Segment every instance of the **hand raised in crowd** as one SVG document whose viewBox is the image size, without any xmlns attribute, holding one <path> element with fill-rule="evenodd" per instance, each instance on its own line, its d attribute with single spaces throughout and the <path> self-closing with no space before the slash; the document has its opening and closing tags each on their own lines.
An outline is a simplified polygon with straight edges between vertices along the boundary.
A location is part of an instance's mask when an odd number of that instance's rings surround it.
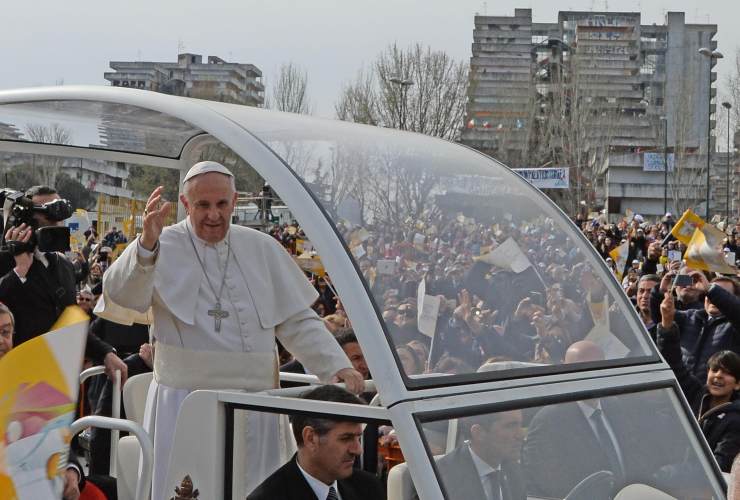
<svg viewBox="0 0 740 500">
<path fill-rule="evenodd" d="M 660 291 L 665 294 L 669 292 L 672 282 L 676 275 L 674 272 L 668 272 L 662 277 L 660 284 Z"/>
<path fill-rule="evenodd" d="M 14 241 L 22 243 L 27 243 L 31 238 L 33 231 L 31 227 L 24 223 L 19 226 L 11 228 L 6 232 L 5 239 L 7 241 Z M 33 253 L 25 252 L 14 256 L 15 263 L 16 265 L 14 269 L 18 276 L 24 278 L 28 272 L 33 262 Z"/>
<path fill-rule="evenodd" d="M 162 194 L 164 190 L 164 186 L 159 186 L 153 191 L 148 200 L 144 212 L 143 228 L 139 243 L 148 251 L 154 250 L 160 235 L 165 225 L 165 219 L 169 211 L 171 203 L 167 202 L 162 203 Z"/>
<path fill-rule="evenodd" d="M 459 304 L 454 311 L 454 315 L 466 322 L 470 319 L 470 316 L 472 312 L 472 300 L 469 293 L 465 288 L 458 293 L 458 302 Z"/>
<path fill-rule="evenodd" d="M 127 365 L 113 352 L 109 352 L 105 357 L 103 363 L 105 367 L 105 372 L 108 378 L 112 381 L 114 380 L 114 375 L 116 370 L 120 370 L 121 374 L 121 386 L 123 387 L 127 378 Z"/>
<path fill-rule="evenodd" d="M 521 319 L 527 319 L 531 321 L 532 315 L 536 312 L 544 312 L 544 308 L 538 305 L 533 303 L 529 296 L 521 300 L 516 309 L 514 314 L 516 318 Z"/>
<path fill-rule="evenodd" d="M 361 394 L 364 390 L 364 381 L 363 377 L 359 372 L 352 368 L 343 368 L 336 373 L 332 378 L 331 382 L 334 383 L 343 382 L 348 391 L 354 394 Z"/>
<path fill-rule="evenodd" d="M 669 329 L 674 321 L 676 311 L 673 297 L 671 293 L 666 293 L 660 307 L 662 317 L 661 320 L 661 324 L 664 329 Z"/>
</svg>

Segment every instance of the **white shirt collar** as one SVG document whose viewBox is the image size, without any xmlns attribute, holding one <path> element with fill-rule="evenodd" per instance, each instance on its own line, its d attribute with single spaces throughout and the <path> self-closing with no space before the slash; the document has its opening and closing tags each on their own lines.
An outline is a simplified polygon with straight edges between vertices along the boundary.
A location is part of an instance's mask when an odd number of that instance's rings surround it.
<svg viewBox="0 0 740 500">
<path fill-rule="evenodd" d="M 312 476 L 301 467 L 296 457 L 296 464 L 316 496 L 320 500 L 326 500 L 331 486 L 333 486 L 339 500 L 341 500 L 341 497 L 336 479 L 332 485 L 328 485 Z"/>
<path fill-rule="evenodd" d="M 192 224 L 189 215 L 186 218 L 186 226 L 189 233 L 192 237 L 194 242 L 198 243 L 203 246 L 207 246 L 214 247 L 218 248 L 226 246 L 229 239 L 229 233 L 231 229 L 230 224 L 225 237 L 220 241 L 215 244 L 209 243 L 199 237 L 198 236 Z"/>
<path fill-rule="evenodd" d="M 489 475 L 490 473 L 500 471 L 501 467 L 494 468 L 477 455 L 472 448 L 468 442 L 468 447 L 474 464 L 478 474 L 481 479 Z"/>
</svg>

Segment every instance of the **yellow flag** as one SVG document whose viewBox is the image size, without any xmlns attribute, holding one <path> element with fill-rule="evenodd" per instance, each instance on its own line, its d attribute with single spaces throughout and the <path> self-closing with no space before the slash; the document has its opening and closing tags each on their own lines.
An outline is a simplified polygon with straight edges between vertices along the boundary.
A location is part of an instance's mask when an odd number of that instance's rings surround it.
<svg viewBox="0 0 740 500">
<path fill-rule="evenodd" d="M 706 223 L 702 218 L 689 209 L 684 212 L 672 229 L 671 234 L 679 241 L 688 246 L 689 243 L 696 229 L 701 229 Z"/>
<path fill-rule="evenodd" d="M 64 311 L 51 332 L 27 341 L 5 354 L 0 361 L 0 428 L 4 430 L 0 435 L 0 498 L 9 500 L 26 499 L 59 499 L 63 491 L 65 466 L 70 441 L 69 426 L 74 418 L 79 384 L 78 379 L 83 357 L 89 317 L 75 305 Z"/>
<path fill-rule="evenodd" d="M 704 224 L 701 229 L 697 228 L 694 232 L 687 246 L 685 257 L 686 264 L 691 268 L 709 271 L 724 274 L 736 274 L 738 270 L 730 265 L 725 261 L 722 242 L 726 235 L 718 229 L 709 224 Z"/>
<path fill-rule="evenodd" d="M 629 241 L 626 241 L 608 253 L 612 259 L 615 263 L 616 267 L 617 275 L 618 280 L 621 282 L 624 269 L 626 265 L 629 251 Z"/>
</svg>

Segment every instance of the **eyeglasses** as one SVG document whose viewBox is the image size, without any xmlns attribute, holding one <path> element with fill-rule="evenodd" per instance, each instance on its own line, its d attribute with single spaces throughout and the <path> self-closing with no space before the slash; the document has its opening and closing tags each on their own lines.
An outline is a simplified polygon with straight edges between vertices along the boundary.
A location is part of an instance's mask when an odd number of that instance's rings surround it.
<svg viewBox="0 0 740 500">
<path fill-rule="evenodd" d="M 13 327 L 9 325 L 4 328 L 0 329 L 0 337 L 2 337 L 6 338 L 12 336 L 13 332 Z"/>
<path fill-rule="evenodd" d="M 78 301 L 90 302 L 93 300 L 89 298 L 85 298 L 81 297 L 77 299 L 79 300 Z"/>
</svg>

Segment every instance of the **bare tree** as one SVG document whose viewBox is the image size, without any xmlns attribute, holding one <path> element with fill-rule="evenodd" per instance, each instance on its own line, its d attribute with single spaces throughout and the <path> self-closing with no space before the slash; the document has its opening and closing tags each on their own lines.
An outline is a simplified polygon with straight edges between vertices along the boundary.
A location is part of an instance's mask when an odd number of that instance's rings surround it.
<svg viewBox="0 0 740 500">
<path fill-rule="evenodd" d="M 345 86 L 335 106 L 336 113 L 340 119 L 392 128 L 400 128 L 450 140 L 457 139 L 462 124 L 468 79 L 468 69 L 465 63 L 456 61 L 443 51 L 434 51 L 429 47 L 425 48 L 418 44 L 403 50 L 393 44 L 379 54 L 369 72 L 360 69 L 356 81 Z"/>
<path fill-rule="evenodd" d="M 361 69 L 353 82 L 345 85 L 335 105 L 336 114 L 339 119 L 353 122 L 412 131 L 449 140 L 457 140 L 461 129 L 468 82 L 468 64 L 455 61 L 447 53 L 417 44 L 404 50 L 393 43 L 379 54 L 369 70 Z M 345 161 L 343 172 L 351 172 L 338 192 L 333 193 L 335 204 L 344 196 L 356 200 L 362 209 L 363 217 L 398 225 L 407 217 L 417 217 L 425 210 L 440 179 L 429 171 L 410 164 L 407 159 L 386 155 L 379 144 L 379 149 L 358 163 L 358 159 L 344 158 L 337 153 L 332 161 Z M 347 169 L 347 161 L 354 162 L 355 167 Z"/>
<path fill-rule="evenodd" d="M 307 72 L 292 62 L 288 62 L 280 67 L 279 74 L 271 89 L 271 93 L 266 100 L 265 107 L 281 111 L 302 114 L 312 114 L 312 105 L 308 96 L 307 90 L 308 78 Z"/>
<path fill-rule="evenodd" d="M 49 125 L 29 124 L 26 127 L 25 134 L 30 142 L 67 145 L 72 143 L 72 134 L 68 129 L 57 123 L 53 123 Z M 65 162 L 64 158 L 51 156 L 33 155 L 32 159 L 34 172 L 43 184 L 53 187 L 56 183 L 57 176 L 61 173 L 61 169 Z"/>
<path fill-rule="evenodd" d="M 628 117 L 622 115 L 617 100 L 605 94 L 598 79 L 590 70 L 594 66 L 588 55 L 576 51 L 558 65 L 556 75 L 552 67 L 534 68 L 533 73 L 536 80 L 541 72 L 546 78 L 533 85 L 533 95 L 529 105 L 527 127 L 527 141 L 523 142 L 522 162 L 528 166 L 543 166 L 550 165 L 570 168 L 571 189 L 548 194 L 567 212 L 576 213 L 582 201 L 589 207 L 596 201 L 598 185 L 604 182 L 604 173 L 607 166 L 613 139 L 620 129 L 632 125 Z M 503 142 L 498 150 L 511 151 Z"/>
<path fill-rule="evenodd" d="M 354 82 L 346 84 L 342 90 L 339 101 L 335 105 L 335 111 L 337 116 L 340 120 L 373 125 L 380 125 L 379 118 L 377 111 L 378 107 L 378 98 L 375 87 L 375 77 L 373 71 L 367 72 L 361 69 L 358 74 Z"/>
</svg>

